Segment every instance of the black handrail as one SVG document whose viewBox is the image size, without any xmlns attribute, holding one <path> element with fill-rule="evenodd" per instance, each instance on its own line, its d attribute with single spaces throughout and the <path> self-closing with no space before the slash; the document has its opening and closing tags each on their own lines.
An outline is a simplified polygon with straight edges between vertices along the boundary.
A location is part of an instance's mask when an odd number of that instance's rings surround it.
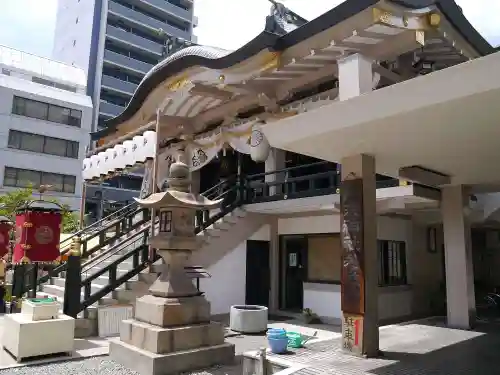
<svg viewBox="0 0 500 375">
<path fill-rule="evenodd" d="M 62 244 L 69 241 L 76 236 L 80 236 L 90 231 L 91 229 L 98 228 L 106 221 L 118 219 L 120 217 L 128 214 L 132 208 L 136 208 L 138 203 L 134 202 L 128 205 L 127 205 L 105 217 L 85 227 L 65 238 L 64 240 L 60 241 L 60 248 Z M 110 217 L 116 217 L 117 217 L 113 219 Z"/>
</svg>

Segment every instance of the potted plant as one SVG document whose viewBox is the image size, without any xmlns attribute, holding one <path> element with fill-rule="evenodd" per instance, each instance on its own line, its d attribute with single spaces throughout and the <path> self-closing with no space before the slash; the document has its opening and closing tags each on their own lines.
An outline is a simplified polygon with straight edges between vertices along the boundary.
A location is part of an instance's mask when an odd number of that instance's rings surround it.
<svg viewBox="0 0 500 375">
<path fill-rule="evenodd" d="M 312 311 L 313 310 L 309 308 L 305 308 L 304 310 L 303 308 L 302 314 L 304 321 L 307 324 L 317 324 L 321 323 L 321 321 L 318 315 Z"/>
</svg>

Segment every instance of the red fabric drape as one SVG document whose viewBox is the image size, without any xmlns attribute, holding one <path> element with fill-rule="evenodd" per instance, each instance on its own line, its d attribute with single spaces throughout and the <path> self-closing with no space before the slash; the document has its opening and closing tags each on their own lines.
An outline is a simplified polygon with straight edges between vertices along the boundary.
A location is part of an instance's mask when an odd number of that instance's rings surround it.
<svg viewBox="0 0 500 375">
<path fill-rule="evenodd" d="M 12 224 L 7 222 L 0 222 L 0 258 L 4 257 L 9 251 L 10 233 L 10 232 L 12 228 Z"/>
<path fill-rule="evenodd" d="M 19 263 L 23 261 L 39 262 L 54 262 L 60 255 L 59 245 L 61 229 L 62 217 L 61 212 L 33 211 L 27 211 L 16 215 L 16 243 L 14 248 L 13 263 Z"/>
</svg>

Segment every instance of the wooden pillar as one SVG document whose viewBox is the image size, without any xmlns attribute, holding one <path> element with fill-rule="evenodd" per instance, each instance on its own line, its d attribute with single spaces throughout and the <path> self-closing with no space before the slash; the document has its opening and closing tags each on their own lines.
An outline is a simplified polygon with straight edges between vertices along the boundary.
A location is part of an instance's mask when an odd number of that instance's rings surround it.
<svg viewBox="0 0 500 375">
<path fill-rule="evenodd" d="M 86 204 L 85 200 L 86 192 L 87 185 L 85 181 L 83 181 L 82 186 L 81 195 L 82 195 L 81 199 L 80 208 L 80 219 L 79 217 L 80 222 L 79 224 L 80 230 L 84 228 L 85 226 L 84 217 L 85 219 L 85 210 Z"/>
<path fill-rule="evenodd" d="M 343 318 L 342 330 L 343 336 L 343 350 L 355 355 L 373 357 L 378 355 L 379 349 L 378 314 L 378 271 L 377 238 L 376 196 L 375 173 L 375 158 L 365 155 L 358 155 L 342 159 L 341 174 L 342 178 L 341 193 L 341 234 L 342 248 L 341 303 Z"/>
<path fill-rule="evenodd" d="M 158 189 L 158 176 L 159 162 L 160 128 L 160 112 L 161 111 L 157 110 L 157 114 L 155 130 L 156 134 L 156 140 L 152 172 L 152 181 L 151 194 L 157 193 Z M 155 234 L 155 227 L 156 211 L 153 207 L 151 210 L 151 218 L 150 231 L 149 235 L 151 239 Z M 149 254 L 149 258 L 152 263 L 155 258 L 155 252 L 154 248 L 150 245 Z M 152 264 L 149 270 L 152 271 Z"/>
</svg>

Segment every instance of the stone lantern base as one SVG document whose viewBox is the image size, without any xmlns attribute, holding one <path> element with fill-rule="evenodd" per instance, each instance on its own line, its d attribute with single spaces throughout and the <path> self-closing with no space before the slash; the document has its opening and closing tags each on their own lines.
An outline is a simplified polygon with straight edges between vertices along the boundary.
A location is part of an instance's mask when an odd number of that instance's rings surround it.
<svg viewBox="0 0 500 375">
<path fill-rule="evenodd" d="M 210 304 L 203 296 L 180 298 L 169 298 L 146 295 L 137 299 L 134 319 L 123 321 L 120 330 L 120 338 L 114 339 L 110 342 L 110 355 L 111 359 L 133 370 L 145 375 L 156 375 L 173 374 L 212 366 L 218 364 L 227 364 L 233 362 L 235 353 L 234 345 L 224 341 L 224 328 L 220 323 L 210 322 Z"/>
</svg>

